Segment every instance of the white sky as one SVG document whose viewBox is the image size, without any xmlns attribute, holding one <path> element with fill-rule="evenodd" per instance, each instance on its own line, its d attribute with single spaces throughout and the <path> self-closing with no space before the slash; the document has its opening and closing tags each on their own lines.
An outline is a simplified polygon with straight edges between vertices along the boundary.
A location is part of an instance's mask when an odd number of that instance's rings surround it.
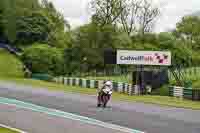
<svg viewBox="0 0 200 133">
<path fill-rule="evenodd" d="M 156 32 L 165 31 L 169 29 L 174 28 L 176 23 L 180 20 L 182 16 L 193 13 L 197 11 L 200 11 L 200 0 L 153 0 L 157 2 L 158 2 L 162 10 L 161 11 L 161 16 L 159 19 L 155 29 Z M 65 16 L 66 20 L 68 20 L 72 26 L 73 27 L 81 25 L 88 22 L 90 16 L 88 8 L 88 4 L 90 0 L 49 0 L 52 1 L 57 9 Z"/>
</svg>

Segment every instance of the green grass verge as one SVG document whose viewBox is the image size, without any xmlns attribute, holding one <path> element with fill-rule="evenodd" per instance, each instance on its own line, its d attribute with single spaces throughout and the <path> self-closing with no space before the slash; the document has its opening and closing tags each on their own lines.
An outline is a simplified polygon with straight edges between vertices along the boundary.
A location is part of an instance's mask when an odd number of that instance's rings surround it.
<svg viewBox="0 0 200 133">
<path fill-rule="evenodd" d="M 188 100 L 184 100 L 173 97 L 163 96 L 129 96 L 125 94 L 114 93 L 112 97 L 112 99 L 119 101 L 138 102 L 146 103 L 155 104 L 166 106 L 176 107 L 181 108 L 186 108 L 191 109 L 200 110 L 200 102 L 196 102 Z M 58 91 L 62 91 L 76 93 L 92 95 L 96 95 L 96 90 L 94 89 L 90 89 L 78 87 L 67 86 L 60 84 L 58 84 L 47 82 L 35 80 L 25 79 L 11 79 L 7 78 L 6 80 L 5 78 L 1 80 L 11 81 L 17 83 L 17 84 L 30 85 L 34 87 L 39 87 L 46 88 L 50 90 Z"/>
<path fill-rule="evenodd" d="M 23 66 L 22 64 L 15 56 L 0 48 L 0 77 L 22 77 L 23 75 L 23 69 L 22 71 Z"/>
<path fill-rule="evenodd" d="M 20 132 L 13 131 L 6 128 L 0 127 L 0 133 L 18 133 Z"/>
<path fill-rule="evenodd" d="M 58 91 L 72 92 L 74 93 L 91 94 L 96 94 L 96 93 L 95 89 L 90 89 L 78 87 L 72 86 L 67 86 L 60 84 L 53 83 L 39 80 L 28 79 L 18 78 L 1 78 L 0 76 L 0 80 L 3 81 L 11 81 L 20 85 L 21 84 L 30 86 L 38 88 L 45 88 L 49 90 Z"/>
</svg>

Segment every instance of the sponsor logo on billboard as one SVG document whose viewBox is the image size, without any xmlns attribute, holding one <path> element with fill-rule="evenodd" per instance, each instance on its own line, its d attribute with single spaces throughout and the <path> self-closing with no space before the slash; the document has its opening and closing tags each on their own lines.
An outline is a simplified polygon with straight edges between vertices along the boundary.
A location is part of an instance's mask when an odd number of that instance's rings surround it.
<svg viewBox="0 0 200 133">
<path fill-rule="evenodd" d="M 169 52 L 153 51 L 132 51 L 124 50 L 120 50 L 118 51 L 117 52 L 117 64 L 130 64 L 147 65 L 171 65 L 171 53 Z"/>
</svg>

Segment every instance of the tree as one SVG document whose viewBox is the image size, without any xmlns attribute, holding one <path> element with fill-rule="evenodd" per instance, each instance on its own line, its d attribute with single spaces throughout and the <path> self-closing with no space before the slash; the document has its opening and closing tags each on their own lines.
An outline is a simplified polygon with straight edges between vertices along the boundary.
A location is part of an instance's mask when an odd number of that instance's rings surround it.
<svg viewBox="0 0 200 133">
<path fill-rule="evenodd" d="M 50 32 L 51 26 L 50 22 L 46 16 L 40 11 L 36 11 L 38 12 L 32 12 L 32 14 L 31 15 L 23 16 L 19 16 L 17 19 L 17 39 L 16 43 L 21 44 L 27 44 L 29 45 L 35 42 L 46 43 L 48 38 L 48 33 Z"/>
<path fill-rule="evenodd" d="M 92 17 L 93 22 L 95 22 L 95 23 L 100 25 L 102 27 L 105 25 L 116 24 L 117 20 L 121 14 L 121 13 L 123 10 L 122 6 L 121 6 L 123 2 L 123 0 L 92 0 L 91 5 L 91 7 L 94 13 Z"/>
<path fill-rule="evenodd" d="M 2 13 L 2 17 L 4 30 L 4 38 L 7 38 L 11 43 L 15 42 L 16 38 L 17 28 L 17 17 L 22 16 L 26 15 L 24 14 L 29 14 L 30 12 L 34 10 L 37 11 L 39 8 L 39 4 L 38 0 L 28 0 L 30 1 L 22 0 L 1 0 L 0 5 L 1 5 L 0 9 Z"/>
<path fill-rule="evenodd" d="M 178 40 L 176 40 L 173 44 L 172 46 L 174 46 L 170 49 L 172 53 L 172 65 L 175 66 L 181 66 L 188 67 L 192 65 L 192 49 L 190 49 L 185 45 L 184 44 L 182 41 Z"/>
<path fill-rule="evenodd" d="M 52 2 L 50 2 L 47 0 L 42 0 L 43 12 L 44 10 L 44 12 L 51 22 L 51 29 L 48 35 L 48 43 L 49 45 L 61 48 L 65 48 L 69 46 L 71 42 L 70 33 L 69 35 L 70 30 L 70 26 L 67 20 L 64 19 L 63 15 L 59 12 L 57 11 Z"/>
<path fill-rule="evenodd" d="M 28 68 L 31 72 L 36 73 L 45 73 L 49 74 L 53 76 L 59 76 L 64 74 L 64 60 L 63 51 L 59 49 L 50 47 L 50 46 L 43 44 L 36 44 L 31 46 L 27 48 L 26 48 L 21 58 L 24 63 Z"/>
<path fill-rule="evenodd" d="M 139 11 L 138 12 L 139 25 L 140 25 L 139 31 L 140 31 L 143 36 L 145 33 L 146 32 L 150 32 L 152 29 L 155 23 L 156 18 L 157 18 L 160 13 L 160 12 L 159 8 L 155 6 L 152 3 L 154 2 L 147 0 L 141 0 L 141 4 L 140 8 L 141 7 Z"/>
<path fill-rule="evenodd" d="M 107 65 L 104 65 L 103 57 L 103 53 L 105 48 L 130 48 L 132 43 L 131 38 L 124 32 L 112 25 L 105 25 L 102 27 L 99 26 L 94 23 L 90 23 L 82 26 L 73 31 L 73 43 L 72 48 L 76 48 L 79 49 L 78 52 L 72 52 L 76 54 L 81 54 L 81 58 L 79 59 L 74 59 L 81 62 L 77 63 L 72 63 L 73 61 L 70 62 L 69 65 L 76 64 L 83 64 L 85 65 L 83 66 L 92 71 L 93 70 L 97 70 L 95 69 L 102 70 L 106 67 L 107 69 Z M 85 57 L 88 60 L 84 60 Z M 77 68 L 75 66 L 71 68 Z"/>
<path fill-rule="evenodd" d="M 115 46 L 114 39 L 116 39 L 116 36 L 121 33 L 116 32 L 116 27 L 115 27 L 112 25 L 104 25 L 104 27 L 100 27 L 97 25 L 93 23 L 92 23 L 85 25 L 78 28 L 74 31 L 75 36 L 74 39 L 74 45 L 79 47 L 86 48 L 114 48 Z"/>
<path fill-rule="evenodd" d="M 141 32 L 143 36 L 145 32 L 149 32 L 153 29 L 153 25 L 155 24 L 156 19 L 160 13 L 159 7 L 155 6 L 154 6 L 153 2 L 146 0 L 94 0 L 91 2 L 91 6 L 94 12 L 91 20 L 102 27 L 105 25 L 113 25 L 118 26 L 121 24 L 125 32 L 130 36 L 133 31 L 140 32 Z"/>
<path fill-rule="evenodd" d="M 4 30 L 5 26 L 4 28 L 4 23 L 3 20 L 4 22 L 3 15 L 3 7 L 1 1 L 0 4 L 0 41 L 3 41 L 4 35 Z"/>
<path fill-rule="evenodd" d="M 120 5 L 123 7 L 120 7 L 124 9 L 123 10 L 121 13 L 120 17 L 120 21 L 122 25 L 125 32 L 130 36 L 132 32 L 136 30 L 137 19 L 138 15 L 138 11 L 139 11 L 141 7 L 140 7 L 141 2 L 137 0 L 126 0 L 125 2 Z"/>
<path fill-rule="evenodd" d="M 194 49 L 198 48 L 199 50 L 200 46 L 199 44 L 200 32 L 200 17 L 194 16 L 186 16 L 184 17 L 183 17 L 181 21 L 178 23 L 177 24 L 175 32 L 176 37 L 185 41 L 189 41 L 190 43 L 190 47 Z"/>
<path fill-rule="evenodd" d="M 2 1 L 3 7 L 3 22 L 4 30 L 4 34 L 10 42 L 14 42 L 16 38 L 16 11 L 15 13 L 16 9 L 16 1 L 8 0 L 4 0 Z"/>
</svg>

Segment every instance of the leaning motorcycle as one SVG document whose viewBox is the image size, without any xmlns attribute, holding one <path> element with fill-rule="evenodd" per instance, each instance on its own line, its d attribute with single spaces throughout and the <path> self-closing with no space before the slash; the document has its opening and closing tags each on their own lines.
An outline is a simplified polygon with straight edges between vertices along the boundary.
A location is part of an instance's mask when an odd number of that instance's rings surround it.
<svg viewBox="0 0 200 133">
<path fill-rule="evenodd" d="M 110 88 L 106 87 L 106 88 L 101 90 L 103 91 L 99 94 L 98 99 L 98 105 L 96 106 L 100 107 L 102 104 L 104 108 L 107 106 L 108 101 L 109 101 L 112 94 L 112 90 Z"/>
</svg>

